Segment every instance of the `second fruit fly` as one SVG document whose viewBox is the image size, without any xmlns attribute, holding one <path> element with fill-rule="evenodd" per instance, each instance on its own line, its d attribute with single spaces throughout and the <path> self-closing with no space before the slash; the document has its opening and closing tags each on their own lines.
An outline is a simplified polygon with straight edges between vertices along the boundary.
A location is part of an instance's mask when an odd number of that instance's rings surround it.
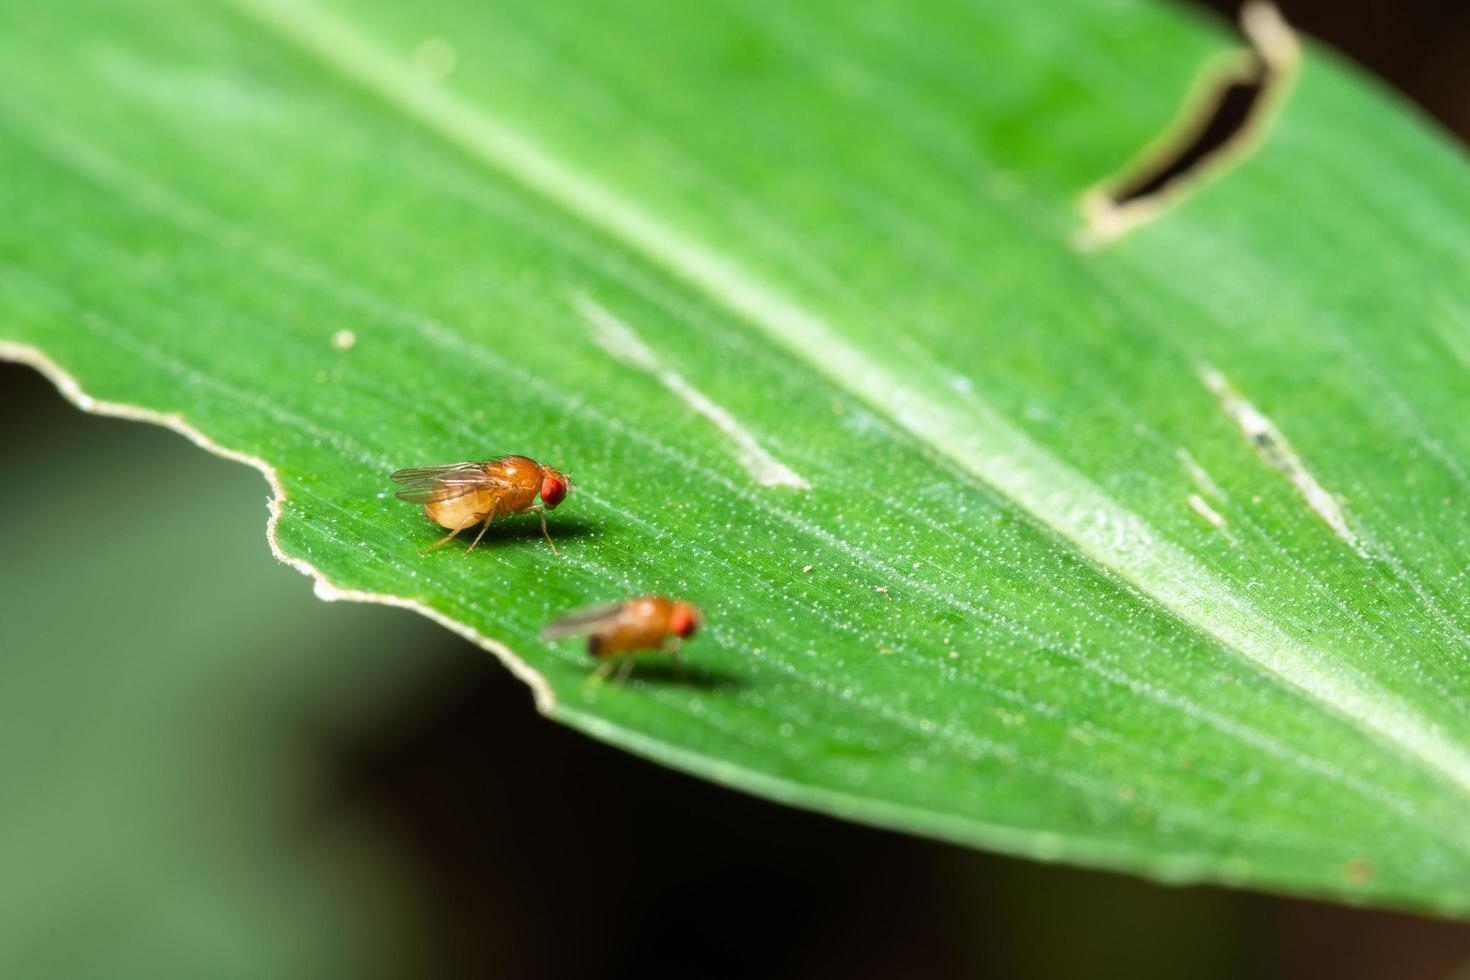
<svg viewBox="0 0 1470 980">
<path fill-rule="evenodd" d="M 573 636 L 586 636 L 588 654 L 605 662 L 593 675 L 596 680 L 605 677 L 616 662 L 621 661 L 618 682 L 625 680 L 633 665 L 633 655 L 646 651 L 658 651 L 670 655 L 681 674 L 678 657 L 681 642 L 691 637 L 702 623 L 701 613 L 694 605 L 686 601 L 659 596 L 643 596 L 601 606 L 574 611 L 551 621 L 541 630 L 544 639 L 557 640 Z"/>
</svg>

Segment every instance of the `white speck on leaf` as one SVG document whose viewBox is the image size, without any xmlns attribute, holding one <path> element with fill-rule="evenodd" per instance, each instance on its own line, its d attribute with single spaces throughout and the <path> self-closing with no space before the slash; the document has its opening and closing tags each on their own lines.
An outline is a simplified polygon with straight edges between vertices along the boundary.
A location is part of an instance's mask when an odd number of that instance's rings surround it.
<svg viewBox="0 0 1470 980">
<path fill-rule="evenodd" d="M 1226 519 L 1198 494 L 1190 494 L 1187 499 L 1188 505 L 1208 523 L 1225 534 L 1227 538 L 1233 539 L 1226 528 Z"/>
</svg>

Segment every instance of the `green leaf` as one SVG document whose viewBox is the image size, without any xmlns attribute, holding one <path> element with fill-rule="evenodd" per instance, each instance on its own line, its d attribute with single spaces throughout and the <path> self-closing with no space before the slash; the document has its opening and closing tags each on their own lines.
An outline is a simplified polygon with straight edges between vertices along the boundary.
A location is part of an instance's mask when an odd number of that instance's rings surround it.
<svg viewBox="0 0 1470 980">
<path fill-rule="evenodd" d="M 50 16 L 0 11 L 0 162 L 8 221 L 0 229 L 0 328 L 8 355 L 45 366 L 88 407 L 166 421 L 272 470 L 283 495 L 273 541 L 333 596 L 405 603 L 480 641 L 527 679 L 552 717 L 665 763 L 781 800 L 980 846 L 1182 880 L 1209 880 L 1465 914 L 1470 908 L 1470 604 L 1466 604 L 1470 294 L 1463 276 L 1470 173 L 1448 142 L 1316 48 L 1277 86 L 1254 137 L 1147 224 L 1085 248 L 1078 201 L 1164 130 L 1197 69 L 1235 42 L 1177 9 L 1145 2 L 850 4 L 841 0 L 536 4 L 362 0 L 71 1 Z M 479 549 L 417 553 L 436 530 L 388 491 L 389 470 L 520 451 L 575 473 L 578 489 L 553 516 L 554 557 L 532 517 L 508 521 Z M 588 686 L 585 653 L 539 640 L 539 626 L 564 610 L 646 591 L 686 595 L 707 612 L 687 683 L 647 662 L 628 686 Z"/>
</svg>

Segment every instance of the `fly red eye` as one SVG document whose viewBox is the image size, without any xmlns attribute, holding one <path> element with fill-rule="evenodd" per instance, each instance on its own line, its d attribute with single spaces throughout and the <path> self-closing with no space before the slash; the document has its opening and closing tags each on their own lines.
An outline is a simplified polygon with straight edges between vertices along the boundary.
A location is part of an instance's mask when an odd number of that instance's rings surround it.
<svg viewBox="0 0 1470 980">
<path fill-rule="evenodd" d="M 567 484 L 563 478 L 552 476 L 548 476 L 543 479 L 540 494 L 542 500 L 548 509 L 554 509 L 565 498 L 567 491 Z"/>
<path fill-rule="evenodd" d="M 670 615 L 669 626 L 671 632 L 682 639 L 686 639 L 693 635 L 699 624 L 699 614 L 692 606 L 686 604 L 677 606 Z"/>
</svg>

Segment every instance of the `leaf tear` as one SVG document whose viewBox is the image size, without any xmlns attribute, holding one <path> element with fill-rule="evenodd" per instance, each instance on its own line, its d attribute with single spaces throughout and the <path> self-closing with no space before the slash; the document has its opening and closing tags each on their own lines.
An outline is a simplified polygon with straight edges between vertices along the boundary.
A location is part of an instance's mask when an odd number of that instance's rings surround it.
<svg viewBox="0 0 1470 980">
<path fill-rule="evenodd" d="M 1086 225 L 1074 239 L 1078 249 L 1090 250 L 1152 220 L 1179 203 L 1203 182 L 1219 176 L 1254 151 L 1261 142 L 1292 84 L 1300 54 L 1300 43 L 1273 3 L 1250 0 L 1241 8 L 1241 30 L 1251 47 L 1211 59 L 1200 72 L 1180 112 L 1162 134 L 1121 171 L 1085 192 L 1080 205 Z"/>
</svg>

